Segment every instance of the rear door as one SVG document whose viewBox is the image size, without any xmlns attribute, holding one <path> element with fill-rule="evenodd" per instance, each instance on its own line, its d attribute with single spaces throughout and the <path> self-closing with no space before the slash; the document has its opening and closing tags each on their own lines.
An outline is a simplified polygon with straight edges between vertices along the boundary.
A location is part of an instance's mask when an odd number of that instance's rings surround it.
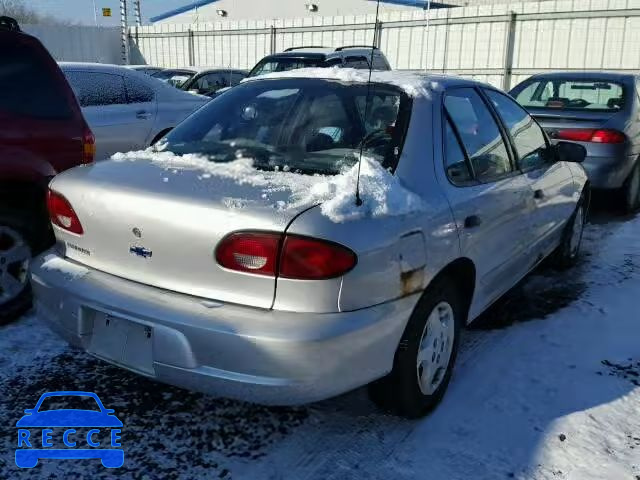
<svg viewBox="0 0 640 480">
<path fill-rule="evenodd" d="M 477 89 L 465 87 L 449 89 L 444 98 L 444 112 L 445 168 L 451 187 L 447 188 L 447 194 L 458 227 L 462 254 L 472 259 L 476 265 L 478 280 L 478 292 L 485 302 L 478 307 L 483 308 L 514 285 L 516 281 L 527 273 L 534 263 L 529 256 L 530 244 L 530 215 L 533 210 L 530 188 L 527 179 L 515 170 L 507 143 L 498 122 Z"/>
<path fill-rule="evenodd" d="M 127 107 L 134 116 L 131 126 L 132 138 L 132 143 L 130 148 L 135 150 L 147 148 L 152 139 L 153 131 L 153 127 L 156 122 L 157 112 L 157 102 L 154 90 L 147 85 L 144 80 L 132 75 L 124 76 L 127 100 Z"/>
<path fill-rule="evenodd" d="M 517 167 L 525 174 L 532 191 L 532 198 L 536 206 L 533 221 L 532 240 L 535 240 L 534 250 L 536 256 L 546 256 L 557 244 L 562 233 L 562 228 L 574 210 L 579 192 L 575 188 L 569 167 L 564 163 L 556 162 L 549 152 L 547 140 L 541 128 L 525 110 L 509 97 L 493 89 L 485 89 L 484 91 L 506 127 L 516 155 Z"/>
</svg>

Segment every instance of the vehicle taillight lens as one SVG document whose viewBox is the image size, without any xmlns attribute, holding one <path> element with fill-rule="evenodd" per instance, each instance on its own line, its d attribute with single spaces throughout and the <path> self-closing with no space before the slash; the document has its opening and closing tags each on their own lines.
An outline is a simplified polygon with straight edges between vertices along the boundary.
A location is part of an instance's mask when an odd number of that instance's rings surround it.
<svg viewBox="0 0 640 480">
<path fill-rule="evenodd" d="M 614 143 L 623 143 L 627 140 L 625 134 L 616 130 L 606 129 L 565 129 L 557 131 L 556 139 L 582 142 L 601 143 L 611 144 Z"/>
<path fill-rule="evenodd" d="M 262 275 L 275 276 L 278 250 L 281 238 L 280 234 L 272 233 L 250 232 L 241 232 L 229 235 L 220 243 L 216 251 L 216 259 L 219 264 L 224 267 L 232 270 L 252 273 Z"/>
<path fill-rule="evenodd" d="M 47 197 L 47 204 L 51 221 L 52 223 L 65 230 L 75 234 L 82 235 L 84 232 L 81 224 L 75 212 L 67 200 L 61 194 L 49 189 Z"/>
<path fill-rule="evenodd" d="M 351 270 L 357 263 L 357 258 L 354 252 L 345 247 L 335 243 L 307 237 L 266 232 L 239 232 L 230 235 L 221 241 L 215 253 L 217 262 L 223 267 L 231 270 L 269 276 L 303 280 L 317 280 L 333 278 L 344 274 Z"/>
<path fill-rule="evenodd" d="M 315 280 L 333 278 L 341 275 L 349 271 L 356 265 L 357 257 L 352 251 L 338 244 L 310 238 L 294 236 L 285 236 L 280 264 L 279 276 L 287 278 Z"/>
<path fill-rule="evenodd" d="M 91 130 L 86 126 L 83 133 L 82 144 L 83 151 L 82 160 L 82 164 L 88 164 L 93 163 L 96 151 L 95 137 Z"/>
</svg>

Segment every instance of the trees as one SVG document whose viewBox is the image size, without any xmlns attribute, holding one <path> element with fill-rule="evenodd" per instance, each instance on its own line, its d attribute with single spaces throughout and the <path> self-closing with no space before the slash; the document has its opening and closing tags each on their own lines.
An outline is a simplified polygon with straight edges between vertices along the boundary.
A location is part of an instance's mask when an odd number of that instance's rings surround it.
<svg viewBox="0 0 640 480">
<path fill-rule="evenodd" d="M 66 23 L 49 16 L 40 14 L 34 9 L 26 5 L 23 0 L 0 0 L 0 16 L 8 16 L 17 20 L 19 24 L 59 24 Z"/>
</svg>

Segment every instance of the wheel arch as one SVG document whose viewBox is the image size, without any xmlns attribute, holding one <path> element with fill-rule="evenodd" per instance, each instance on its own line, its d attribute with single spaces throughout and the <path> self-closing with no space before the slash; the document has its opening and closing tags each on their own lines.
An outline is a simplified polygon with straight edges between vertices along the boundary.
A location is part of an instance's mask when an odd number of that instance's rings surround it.
<svg viewBox="0 0 640 480">
<path fill-rule="evenodd" d="M 434 284 L 445 278 L 450 280 L 461 289 L 465 308 L 465 326 L 469 320 L 468 316 L 473 299 L 476 287 L 476 268 L 474 262 L 467 257 L 460 257 L 449 263 L 436 274 L 431 281 L 430 285 Z M 423 295 L 426 295 L 429 289 L 428 285 Z"/>
<path fill-rule="evenodd" d="M 156 143 L 163 137 L 172 130 L 173 130 L 173 127 L 169 127 L 162 130 L 157 134 L 155 135 L 150 143 L 150 146 L 152 146 Z"/>
</svg>

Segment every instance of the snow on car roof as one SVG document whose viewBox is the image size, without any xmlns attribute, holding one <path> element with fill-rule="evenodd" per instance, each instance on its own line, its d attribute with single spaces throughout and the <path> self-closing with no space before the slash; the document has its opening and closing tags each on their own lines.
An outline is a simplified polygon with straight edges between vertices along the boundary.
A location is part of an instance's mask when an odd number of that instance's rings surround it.
<svg viewBox="0 0 640 480">
<path fill-rule="evenodd" d="M 371 82 L 392 84 L 399 87 L 412 97 L 421 97 L 430 98 L 430 92 L 440 89 L 442 81 L 461 80 L 456 77 L 434 75 L 414 72 L 386 71 L 372 71 L 371 76 Z M 369 71 L 363 69 L 335 68 L 308 68 L 279 72 L 275 72 L 248 78 L 242 81 L 253 81 L 272 78 L 312 78 L 329 79 L 355 83 L 367 83 L 369 79 Z"/>
</svg>

